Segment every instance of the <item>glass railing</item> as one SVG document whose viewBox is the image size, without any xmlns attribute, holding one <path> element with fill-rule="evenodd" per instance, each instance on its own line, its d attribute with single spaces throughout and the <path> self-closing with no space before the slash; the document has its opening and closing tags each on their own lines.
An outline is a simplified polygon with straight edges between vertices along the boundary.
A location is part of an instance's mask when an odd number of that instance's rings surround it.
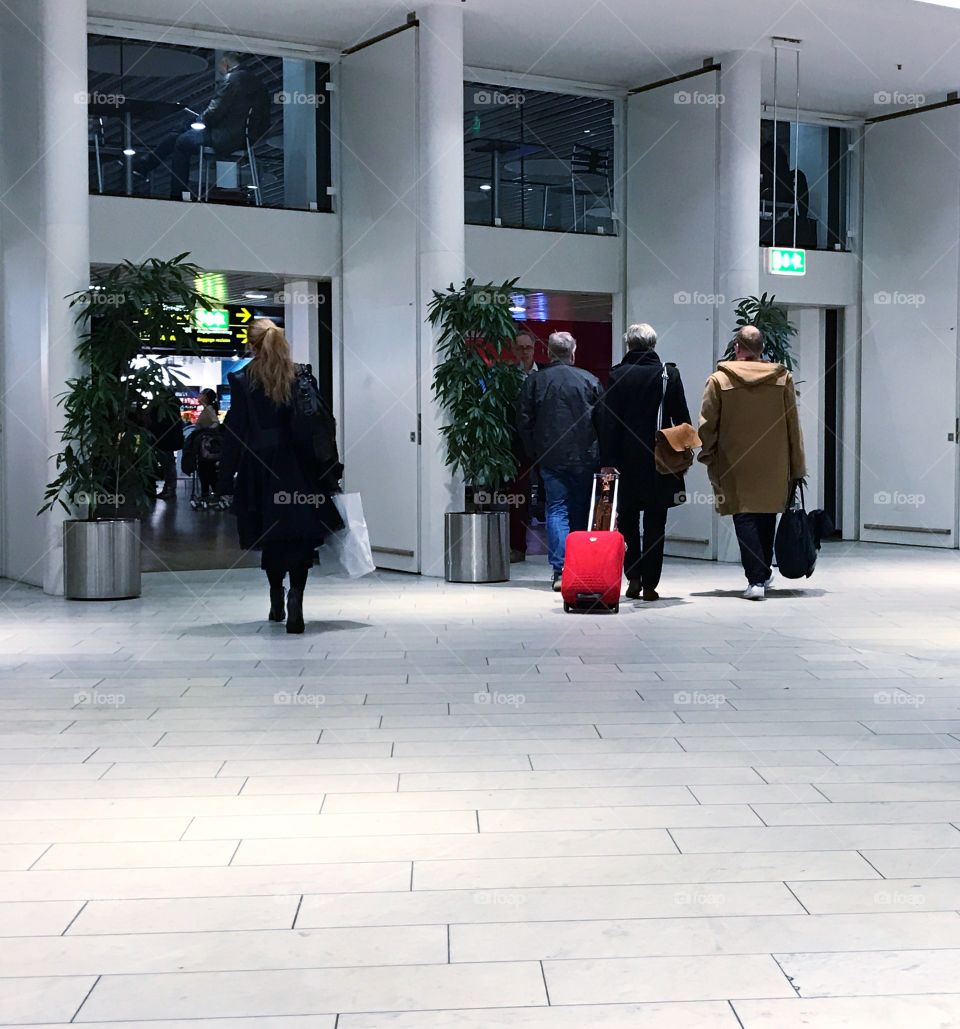
<svg viewBox="0 0 960 1029">
<path fill-rule="evenodd" d="M 330 147 L 328 66 L 306 60 L 92 35 L 88 39 L 88 93 L 77 98 L 88 106 L 90 192 L 94 193 L 308 210 L 330 210 Z"/>
<path fill-rule="evenodd" d="M 607 99 L 505 87 L 479 83 L 464 83 L 465 219 L 468 224 L 598 234 L 615 234 L 613 101 Z"/>
<path fill-rule="evenodd" d="M 761 246 L 794 247 L 815 250 L 847 251 L 848 169 L 849 129 L 812 123 L 764 120 L 761 124 L 761 178 L 759 224 Z"/>
</svg>

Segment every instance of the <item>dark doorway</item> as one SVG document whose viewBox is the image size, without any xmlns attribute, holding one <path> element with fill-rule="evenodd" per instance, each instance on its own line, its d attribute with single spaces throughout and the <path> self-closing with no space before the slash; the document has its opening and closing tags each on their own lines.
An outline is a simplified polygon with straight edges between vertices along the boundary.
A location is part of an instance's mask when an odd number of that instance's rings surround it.
<svg viewBox="0 0 960 1029">
<path fill-rule="evenodd" d="M 823 507 L 835 527 L 835 537 L 839 539 L 842 535 L 841 481 L 841 459 L 842 403 L 840 357 L 840 310 L 827 308 L 825 316 L 824 385 L 824 448 L 823 471 Z"/>
</svg>

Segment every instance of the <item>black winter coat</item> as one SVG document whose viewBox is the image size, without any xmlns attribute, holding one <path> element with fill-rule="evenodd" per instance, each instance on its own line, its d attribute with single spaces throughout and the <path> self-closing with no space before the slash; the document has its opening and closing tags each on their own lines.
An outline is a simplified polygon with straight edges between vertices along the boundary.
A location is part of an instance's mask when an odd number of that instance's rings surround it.
<svg viewBox="0 0 960 1029">
<path fill-rule="evenodd" d="M 683 476 L 663 475 L 656 471 L 654 456 L 657 429 L 691 421 L 680 375 L 676 365 L 668 363 L 666 367 L 668 376 L 663 408 L 663 424 L 657 427 L 657 416 L 663 392 L 663 364 L 655 351 L 635 351 L 627 353 L 621 363 L 611 370 L 607 388 L 597 406 L 595 417 L 600 445 L 600 462 L 603 467 L 616 467 L 621 473 L 619 502 L 622 507 L 642 510 L 673 507 L 685 501 Z"/>
<path fill-rule="evenodd" d="M 292 405 L 277 406 L 258 386 L 252 386 L 245 370 L 228 375 L 232 389 L 231 404 L 223 425 L 223 444 L 217 491 L 222 495 L 233 494 L 240 544 L 244 549 L 261 549 L 265 541 L 300 543 L 318 547 L 329 533 L 344 527 L 332 497 L 336 484 L 326 480 L 311 447 L 297 441 L 292 430 Z"/>
<path fill-rule="evenodd" d="M 589 372 L 562 362 L 554 361 L 544 368 L 528 376 L 523 385 L 519 403 L 519 432 L 524 449 L 531 459 L 543 467 L 554 469 L 596 468 L 598 454 L 596 434 L 592 419 L 593 410 L 602 390 L 599 380 Z"/>
<path fill-rule="evenodd" d="M 205 142 L 219 154 L 225 155 L 244 147 L 247 118 L 250 113 L 250 142 L 256 144 L 269 126 L 270 98 L 263 83 L 254 73 L 242 68 L 234 68 L 219 81 L 214 97 L 202 114 L 202 120 L 206 126 Z"/>
</svg>

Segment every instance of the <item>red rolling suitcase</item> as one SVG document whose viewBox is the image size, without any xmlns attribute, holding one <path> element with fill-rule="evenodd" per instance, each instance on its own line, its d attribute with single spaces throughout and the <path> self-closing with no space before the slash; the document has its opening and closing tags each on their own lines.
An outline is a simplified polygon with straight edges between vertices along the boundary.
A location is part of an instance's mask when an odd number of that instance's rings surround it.
<svg viewBox="0 0 960 1029">
<path fill-rule="evenodd" d="M 605 476 L 599 474 L 595 476 L 588 522 L 590 530 L 572 532 L 567 536 L 561 588 L 565 611 L 606 611 L 618 612 L 621 592 L 625 553 L 624 537 L 616 529 L 619 475 Z"/>
</svg>

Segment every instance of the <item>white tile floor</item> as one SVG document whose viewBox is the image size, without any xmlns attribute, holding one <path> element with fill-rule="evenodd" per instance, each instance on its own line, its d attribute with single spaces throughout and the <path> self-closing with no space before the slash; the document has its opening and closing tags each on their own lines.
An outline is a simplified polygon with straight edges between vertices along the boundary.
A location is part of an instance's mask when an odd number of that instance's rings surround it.
<svg viewBox="0 0 960 1029">
<path fill-rule="evenodd" d="M 960 1026 L 960 555 L 833 544 L 812 580 L 758 604 L 743 602 L 738 569 L 692 562 L 670 562 L 657 605 L 624 605 L 618 616 L 565 616 L 534 565 L 508 586 L 471 588 L 388 574 L 351 585 L 319 580 L 308 595 L 309 631 L 299 639 L 265 623 L 265 591 L 257 572 L 151 574 L 141 602 L 72 605 L 11 584 L 0 584 L 0 1026 L 99 1026 L 165 1029 L 610 1029 L 826 1029 Z"/>
</svg>

